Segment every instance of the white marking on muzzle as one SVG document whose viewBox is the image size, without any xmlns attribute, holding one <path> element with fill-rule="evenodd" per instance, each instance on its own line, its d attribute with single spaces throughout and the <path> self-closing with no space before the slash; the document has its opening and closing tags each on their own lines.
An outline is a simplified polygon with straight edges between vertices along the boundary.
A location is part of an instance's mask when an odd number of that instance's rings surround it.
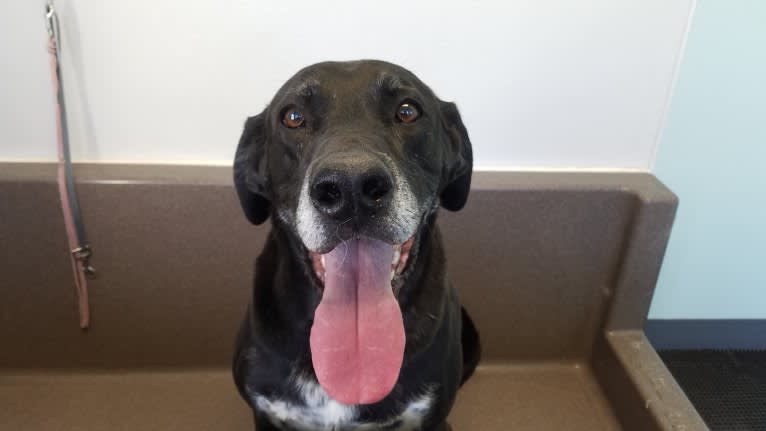
<svg viewBox="0 0 766 431">
<path fill-rule="evenodd" d="M 394 193 L 392 204 L 392 209 L 389 213 L 389 225 L 394 231 L 394 235 L 397 243 L 402 243 L 415 233 L 420 221 L 420 215 L 416 199 L 408 183 L 403 175 L 399 171 L 394 163 L 390 163 L 395 184 Z"/>
<path fill-rule="evenodd" d="M 309 190 L 309 175 L 305 175 L 303 182 L 296 212 L 297 230 L 300 237 L 306 247 L 310 250 L 318 250 L 322 245 L 325 238 L 325 230 L 322 226 L 320 220 L 320 215 L 311 202 Z"/>
</svg>

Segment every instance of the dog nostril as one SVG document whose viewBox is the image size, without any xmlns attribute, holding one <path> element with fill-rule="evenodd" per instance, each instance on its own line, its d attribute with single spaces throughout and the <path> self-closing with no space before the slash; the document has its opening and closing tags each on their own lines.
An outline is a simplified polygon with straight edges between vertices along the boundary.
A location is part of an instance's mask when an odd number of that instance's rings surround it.
<svg viewBox="0 0 766 431">
<path fill-rule="evenodd" d="M 315 187 L 316 192 L 315 197 L 317 202 L 323 206 L 328 207 L 336 205 L 342 199 L 342 192 L 335 182 L 328 181 L 317 184 Z"/>
<path fill-rule="evenodd" d="M 362 193 L 367 198 L 374 201 L 378 201 L 387 195 L 390 190 L 390 185 L 388 181 L 381 176 L 373 176 L 365 180 L 362 186 Z"/>
</svg>

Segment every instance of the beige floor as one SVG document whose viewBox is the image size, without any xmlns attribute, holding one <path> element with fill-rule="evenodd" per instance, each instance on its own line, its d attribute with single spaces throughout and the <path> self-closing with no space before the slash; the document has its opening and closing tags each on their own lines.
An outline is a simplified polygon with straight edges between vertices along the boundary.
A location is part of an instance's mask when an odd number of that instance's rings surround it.
<svg viewBox="0 0 766 431">
<path fill-rule="evenodd" d="M 0 374 L 0 430 L 64 430 L 68 431 L 109 430 L 186 430 L 252 430 L 252 416 L 234 388 L 228 370 L 186 371 L 67 374 L 53 373 L 26 373 Z M 462 390 L 450 420 L 455 431 L 560 430 L 606 431 L 620 429 L 614 417 L 588 370 L 573 366 L 551 365 L 484 366 Z"/>
</svg>

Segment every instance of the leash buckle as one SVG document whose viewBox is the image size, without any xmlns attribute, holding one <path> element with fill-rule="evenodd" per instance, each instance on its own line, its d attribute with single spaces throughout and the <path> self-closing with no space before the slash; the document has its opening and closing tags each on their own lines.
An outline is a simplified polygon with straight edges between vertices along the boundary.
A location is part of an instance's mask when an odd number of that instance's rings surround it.
<svg viewBox="0 0 766 431">
<path fill-rule="evenodd" d="M 54 31 L 54 24 L 55 10 L 52 1 L 48 1 L 46 5 L 46 26 L 49 37 L 52 38 L 55 36 Z"/>
<path fill-rule="evenodd" d="M 91 279 L 95 278 L 96 274 L 96 270 L 90 263 L 90 258 L 92 257 L 93 253 L 91 249 L 88 245 L 84 245 L 74 249 L 71 252 L 74 258 L 78 261 L 82 263 L 83 267 L 83 271 L 86 276 Z"/>
</svg>

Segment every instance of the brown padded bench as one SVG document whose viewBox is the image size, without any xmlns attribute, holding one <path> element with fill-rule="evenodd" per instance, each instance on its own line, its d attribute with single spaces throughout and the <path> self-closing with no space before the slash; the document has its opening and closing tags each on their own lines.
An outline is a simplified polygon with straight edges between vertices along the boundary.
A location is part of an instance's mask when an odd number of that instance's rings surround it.
<svg viewBox="0 0 766 431">
<path fill-rule="evenodd" d="M 0 164 L 0 430 L 251 430 L 252 415 L 236 392 L 229 371 L 234 335 L 250 295 L 251 272 L 268 227 L 253 228 L 240 213 L 228 167 L 85 165 L 76 166 L 81 203 L 99 277 L 91 282 L 92 328 L 80 331 L 53 164 Z M 452 277 L 480 331 L 484 350 L 483 362 L 474 378 L 461 390 L 450 421 L 455 431 L 560 430 L 690 431 L 707 429 L 644 335 L 643 328 L 677 204 L 673 194 L 648 173 L 476 173 L 469 205 L 460 213 L 440 213 Z"/>
</svg>

